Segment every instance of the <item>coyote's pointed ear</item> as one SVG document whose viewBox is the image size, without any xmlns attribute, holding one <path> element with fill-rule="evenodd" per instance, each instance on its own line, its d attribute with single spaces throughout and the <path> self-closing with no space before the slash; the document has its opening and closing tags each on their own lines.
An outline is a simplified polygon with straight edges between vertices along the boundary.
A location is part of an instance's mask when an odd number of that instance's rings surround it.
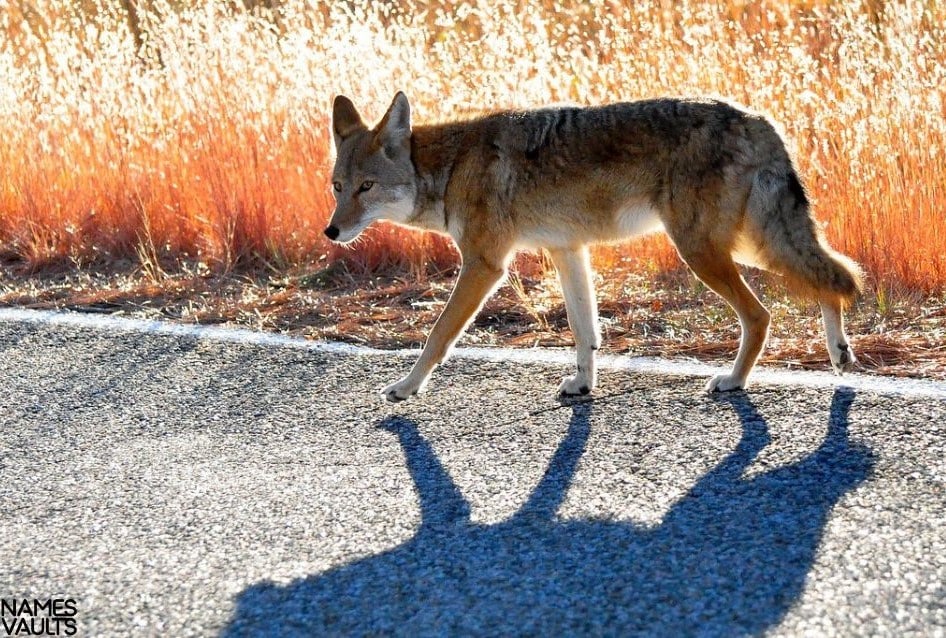
<svg viewBox="0 0 946 638">
<path fill-rule="evenodd" d="M 332 127 L 336 148 L 338 148 L 343 140 L 359 130 L 364 130 L 367 128 L 351 100 L 341 94 L 334 99 L 333 108 L 333 122 Z"/>
<path fill-rule="evenodd" d="M 377 141 L 387 149 L 395 150 L 400 147 L 408 147 L 411 134 L 410 107 L 407 96 L 400 90 L 395 96 L 388 110 L 376 128 Z"/>
</svg>

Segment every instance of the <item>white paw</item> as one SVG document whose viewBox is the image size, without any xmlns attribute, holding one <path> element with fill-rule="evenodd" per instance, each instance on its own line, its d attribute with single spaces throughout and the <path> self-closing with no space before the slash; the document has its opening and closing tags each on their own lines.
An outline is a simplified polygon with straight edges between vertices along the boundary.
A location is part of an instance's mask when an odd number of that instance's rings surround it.
<svg viewBox="0 0 946 638">
<path fill-rule="evenodd" d="M 558 396 L 569 396 L 588 395 L 593 389 L 594 383 L 585 378 L 576 375 L 564 378 L 559 386 L 558 391 Z"/>
<path fill-rule="evenodd" d="M 381 396 L 390 402 L 394 403 L 403 401 L 413 396 L 423 392 L 423 387 L 407 377 L 399 381 L 384 388 L 381 392 Z"/>
<path fill-rule="evenodd" d="M 710 393 L 715 392 L 725 392 L 744 388 L 746 384 L 744 380 L 732 375 L 717 375 L 710 379 L 705 386 L 706 391 Z"/>
<path fill-rule="evenodd" d="M 829 354 L 833 370 L 838 377 L 845 372 L 851 370 L 856 362 L 856 358 L 853 351 L 848 344 L 841 343 L 839 344 L 829 344 Z"/>
</svg>

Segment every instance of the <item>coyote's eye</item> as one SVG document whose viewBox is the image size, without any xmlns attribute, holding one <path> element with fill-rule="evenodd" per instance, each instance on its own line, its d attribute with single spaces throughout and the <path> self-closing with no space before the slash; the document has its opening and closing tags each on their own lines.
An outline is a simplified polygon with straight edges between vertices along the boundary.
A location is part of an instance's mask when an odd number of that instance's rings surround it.
<svg viewBox="0 0 946 638">
<path fill-rule="evenodd" d="M 361 185 L 359 189 L 359 192 L 365 192 L 369 190 L 374 186 L 374 182 L 372 181 L 364 181 Z"/>
<path fill-rule="evenodd" d="M 336 192 L 341 192 L 342 188 L 342 184 L 338 181 L 334 181 L 336 182 L 333 182 L 333 187 Z"/>
</svg>

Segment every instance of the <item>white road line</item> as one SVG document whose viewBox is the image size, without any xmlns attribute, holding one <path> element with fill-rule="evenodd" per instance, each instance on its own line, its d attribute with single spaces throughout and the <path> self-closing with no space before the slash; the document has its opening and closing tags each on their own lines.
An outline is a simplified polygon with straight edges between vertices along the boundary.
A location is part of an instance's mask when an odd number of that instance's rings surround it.
<svg viewBox="0 0 946 638">
<path fill-rule="evenodd" d="M 313 341 L 291 336 L 228 327 L 170 323 L 162 321 L 69 312 L 33 310 L 17 308 L 0 308 L 0 321 L 69 326 L 105 331 L 130 332 L 189 337 L 213 341 L 309 350 L 334 354 L 411 357 L 418 355 L 418 350 L 382 350 L 335 342 Z M 761 383 L 786 386 L 824 387 L 846 386 L 858 390 L 880 393 L 946 399 L 946 382 L 853 374 L 837 377 L 827 372 L 793 371 L 759 367 L 753 373 L 753 381 Z M 600 368 L 661 375 L 706 376 L 729 371 L 725 368 L 689 361 L 610 355 L 600 355 Z M 574 361 L 573 352 L 565 349 L 514 349 L 469 347 L 455 349 L 452 356 L 458 358 L 502 362 L 551 364 L 570 366 Z"/>
</svg>

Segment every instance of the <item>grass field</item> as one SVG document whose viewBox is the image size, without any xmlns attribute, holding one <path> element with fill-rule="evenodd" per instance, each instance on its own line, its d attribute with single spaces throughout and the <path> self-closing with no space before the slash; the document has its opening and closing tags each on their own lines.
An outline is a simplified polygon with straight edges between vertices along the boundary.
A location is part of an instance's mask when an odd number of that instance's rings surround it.
<svg viewBox="0 0 946 638">
<path fill-rule="evenodd" d="M 417 122 L 473 115 L 494 108 L 539 106 L 554 102 L 586 104 L 669 95 L 719 95 L 771 115 L 785 132 L 832 245 L 862 263 L 870 278 L 866 312 L 886 316 L 905 299 L 915 315 L 946 290 L 946 103 L 946 3 L 936 0 L 627 1 L 409 0 L 402 2 L 182 2 L 175 0 L 0 0 L 0 264 L 7 276 L 2 303 L 57 297 L 57 292 L 29 294 L 30 273 L 56 272 L 75 283 L 88 272 L 119 270 L 157 290 L 175 290 L 182 277 L 265 272 L 274 277 L 343 265 L 352 290 L 378 276 L 413 280 L 451 271 L 459 258 L 445 239 L 379 224 L 352 250 L 330 246 L 321 233 L 333 206 L 328 179 L 332 162 L 328 112 L 333 95 L 344 92 L 372 119 L 381 115 L 397 88 L 409 93 Z M 680 262 L 663 238 L 597 249 L 595 260 L 612 298 L 638 292 L 639 274 L 677 269 Z M 542 257 L 524 257 L 512 282 L 521 293 L 548 268 Z M 864 329 L 879 334 L 883 324 L 864 318 Z"/>
<path fill-rule="evenodd" d="M 863 264 L 875 281 L 925 292 L 943 289 L 946 278 L 946 163 L 942 160 L 946 138 L 946 5 L 936 1 L 773 2 L 709 1 L 485 2 L 268 3 L 249 9 L 239 2 L 180 3 L 163 0 L 69 2 L 0 0 L 0 237 L 5 257 L 36 265 L 69 263 L 80 266 L 129 257 L 148 271 L 172 269 L 184 261 L 223 271 L 251 261 L 278 267 L 348 254 L 329 246 L 319 233 L 332 206 L 327 180 L 331 159 L 327 109 L 335 93 L 348 94 L 371 115 L 378 116 L 398 87 L 412 96 L 417 121 L 444 119 L 498 107 L 529 107 L 554 102 L 594 103 L 667 94 L 712 94 L 730 98 L 770 114 L 784 127 L 833 244 Z M 351 259 L 373 270 L 449 264 L 456 257 L 442 240 L 380 227 Z M 618 268 L 631 256 L 669 266 L 676 260 L 663 242 L 649 240 L 634 247 L 600 250 L 598 264 Z"/>
</svg>

